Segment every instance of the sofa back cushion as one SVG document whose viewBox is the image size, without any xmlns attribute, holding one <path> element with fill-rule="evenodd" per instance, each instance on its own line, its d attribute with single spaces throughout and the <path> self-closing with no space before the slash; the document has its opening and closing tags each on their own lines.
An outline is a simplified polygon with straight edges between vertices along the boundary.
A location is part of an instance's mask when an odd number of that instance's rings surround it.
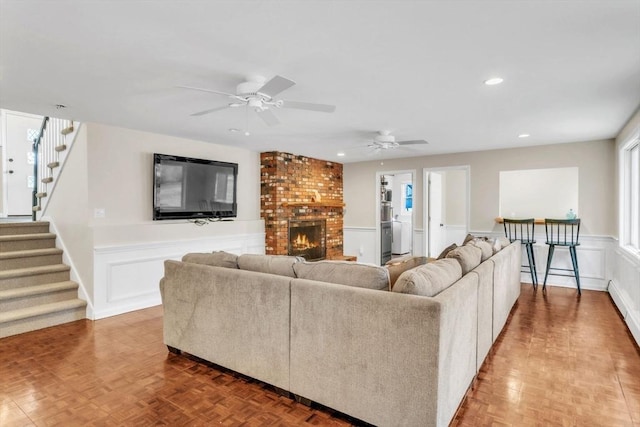
<svg viewBox="0 0 640 427">
<path fill-rule="evenodd" d="M 479 265 L 481 261 L 482 252 L 479 248 L 469 245 L 463 245 L 451 251 L 447 254 L 447 258 L 452 258 L 458 261 L 462 269 L 462 275 L 465 275 Z"/>
<path fill-rule="evenodd" d="M 381 290 L 389 290 L 389 273 L 385 267 L 378 266 L 346 261 L 328 261 L 308 262 L 305 261 L 294 264 L 293 267 L 297 278 L 320 281 L 357 287 Z"/>
<path fill-rule="evenodd" d="M 295 256 L 273 255 L 244 254 L 238 257 L 238 269 L 277 275 L 291 277 L 296 277 L 294 271 L 293 266 L 304 259 Z"/>
<path fill-rule="evenodd" d="M 446 289 L 462 277 L 462 269 L 459 262 L 454 259 L 446 258 L 428 263 L 404 272 L 398 279 L 392 289 L 393 292 L 404 293 L 423 296 L 432 297 Z"/>
<path fill-rule="evenodd" d="M 481 251 L 481 262 L 483 262 L 490 258 L 493 254 L 493 249 L 491 244 L 489 241 L 482 239 L 476 239 L 471 240 L 466 244 L 479 248 Z"/>
<path fill-rule="evenodd" d="M 234 254 L 222 251 L 215 251 L 212 253 L 189 253 L 183 256 L 182 261 L 185 262 L 197 264 L 202 264 L 211 266 L 238 269 L 238 256 Z"/>
<path fill-rule="evenodd" d="M 385 266 L 389 272 L 390 280 L 390 284 L 391 290 L 395 283 L 402 273 L 410 269 L 426 264 L 427 258 L 423 256 L 409 256 L 401 258 L 389 260 L 385 265 Z"/>
</svg>

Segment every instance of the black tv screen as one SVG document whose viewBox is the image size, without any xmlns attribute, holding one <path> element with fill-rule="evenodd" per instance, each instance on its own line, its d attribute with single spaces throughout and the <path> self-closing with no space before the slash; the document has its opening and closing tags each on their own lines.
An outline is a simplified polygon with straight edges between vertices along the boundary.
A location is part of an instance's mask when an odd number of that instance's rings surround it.
<svg viewBox="0 0 640 427">
<path fill-rule="evenodd" d="M 153 220 L 212 218 L 231 218 L 237 216 L 236 181 L 237 183 L 238 164 L 209 160 L 161 154 L 155 153 L 154 158 L 154 165 Z"/>
</svg>

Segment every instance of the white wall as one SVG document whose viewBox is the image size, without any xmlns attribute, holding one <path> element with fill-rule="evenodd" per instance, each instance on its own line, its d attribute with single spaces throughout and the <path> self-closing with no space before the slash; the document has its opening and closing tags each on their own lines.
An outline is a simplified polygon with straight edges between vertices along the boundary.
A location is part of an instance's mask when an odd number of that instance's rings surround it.
<svg viewBox="0 0 640 427">
<path fill-rule="evenodd" d="M 53 221 L 86 289 L 93 311 L 90 317 L 99 318 L 159 304 L 160 300 L 158 282 L 163 273 L 164 259 L 178 259 L 187 252 L 225 249 L 238 253 L 264 253 L 264 225 L 259 216 L 260 185 L 259 180 L 259 153 L 243 149 L 90 123 L 85 125 L 68 159 L 53 197 L 47 209 L 47 214 Z M 152 221 L 152 201 L 153 157 L 154 152 L 238 163 L 238 217 L 235 221 L 214 223 L 204 226 L 198 226 L 185 220 Z M 104 209 L 105 218 L 95 218 L 95 209 Z"/>
<path fill-rule="evenodd" d="M 538 169 L 556 167 L 579 167 L 579 210 L 584 234 L 617 236 L 615 196 L 615 144 L 613 140 L 596 141 L 451 154 L 387 160 L 382 167 L 379 161 L 348 163 L 344 165 L 344 199 L 346 204 L 345 227 L 375 227 L 375 176 L 377 171 L 415 169 L 419 173 L 424 168 L 436 169 L 441 167 L 469 165 L 471 186 L 470 231 L 491 231 L 501 229 L 494 221 L 499 212 L 499 172 L 503 170 Z M 416 180 L 414 188 L 416 228 L 422 228 L 423 191 L 421 180 Z"/>
</svg>

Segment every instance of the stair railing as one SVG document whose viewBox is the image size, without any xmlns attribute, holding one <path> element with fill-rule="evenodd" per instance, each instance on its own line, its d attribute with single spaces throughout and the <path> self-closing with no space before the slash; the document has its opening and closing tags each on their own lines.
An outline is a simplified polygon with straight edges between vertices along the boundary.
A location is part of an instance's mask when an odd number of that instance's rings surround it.
<svg viewBox="0 0 640 427">
<path fill-rule="evenodd" d="M 32 194 L 32 220 L 37 221 L 37 212 L 41 210 L 42 204 L 42 198 L 47 197 L 47 185 L 53 182 L 53 169 L 60 167 L 60 152 L 66 150 L 65 140 L 65 136 L 74 130 L 73 121 L 58 118 L 44 117 L 38 135 L 34 138 L 32 147 L 34 167 Z"/>
</svg>

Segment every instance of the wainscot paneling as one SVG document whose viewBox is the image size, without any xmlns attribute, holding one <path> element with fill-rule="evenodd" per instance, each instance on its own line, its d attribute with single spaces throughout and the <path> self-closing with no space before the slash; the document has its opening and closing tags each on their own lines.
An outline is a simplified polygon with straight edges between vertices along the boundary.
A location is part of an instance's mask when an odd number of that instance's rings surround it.
<svg viewBox="0 0 640 427">
<path fill-rule="evenodd" d="M 344 227 L 344 254 L 349 255 L 356 255 L 358 258 L 358 262 L 377 264 L 376 249 L 376 228 L 372 227 Z M 414 229 L 413 233 L 412 254 L 416 256 L 424 256 L 424 235 L 422 229 Z"/>
<path fill-rule="evenodd" d="M 609 291 L 612 298 L 628 326 L 638 345 L 640 345 L 640 259 L 637 257 L 616 245 L 611 262 L 611 268 L 612 278 L 609 287 Z"/>
<path fill-rule="evenodd" d="M 220 250 L 238 254 L 248 253 L 265 254 L 265 237 L 264 233 L 213 237 L 204 239 L 156 242 L 147 244 L 132 244 L 94 248 L 94 320 L 161 304 L 159 282 L 164 273 L 164 261 L 168 259 L 180 260 L 184 254 L 191 252 L 209 252 Z"/>
<path fill-rule="evenodd" d="M 582 289 L 606 291 L 608 282 L 607 271 L 607 260 L 615 242 L 613 238 L 604 236 L 590 236 L 580 235 L 580 244 L 577 248 L 578 262 L 581 284 Z M 549 246 L 545 244 L 546 235 L 536 233 L 534 251 L 538 281 L 541 285 L 544 280 Z M 576 282 L 573 276 L 569 277 L 564 275 L 573 275 L 571 271 L 550 270 L 547 282 L 547 286 L 555 286 L 576 288 Z M 572 265 L 570 255 L 567 248 L 556 246 L 551 265 L 552 268 L 570 269 Z M 503 235 L 492 233 L 470 232 L 474 235 L 496 238 Z M 531 274 L 522 272 L 521 279 L 522 283 L 531 283 Z M 522 266 L 528 265 L 527 254 L 523 247 L 522 256 Z"/>
<path fill-rule="evenodd" d="M 376 258 L 376 227 L 344 227 L 343 230 L 343 251 L 345 255 L 353 255 L 357 256 L 357 261 L 363 263 L 378 264 Z"/>
</svg>

